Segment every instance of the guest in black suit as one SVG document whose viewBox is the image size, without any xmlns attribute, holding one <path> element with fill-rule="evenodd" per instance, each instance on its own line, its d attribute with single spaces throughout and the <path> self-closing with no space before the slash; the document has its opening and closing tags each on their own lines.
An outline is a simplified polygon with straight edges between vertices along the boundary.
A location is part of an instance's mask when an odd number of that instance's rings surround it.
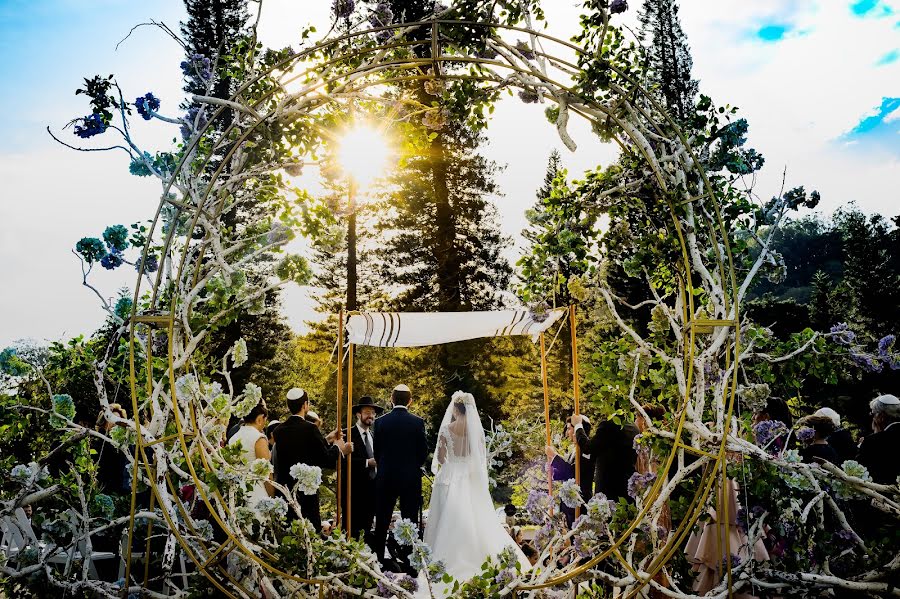
<svg viewBox="0 0 900 599">
<path fill-rule="evenodd" d="M 895 484 L 900 473 L 900 461 L 896 458 L 900 449 L 900 405 L 900 399 L 893 395 L 888 394 L 877 397 L 869 403 L 873 417 L 872 426 L 874 433 L 864 438 L 861 443 L 857 460 L 868 469 L 873 481 L 880 484 L 890 485 Z"/>
<path fill-rule="evenodd" d="M 372 427 L 377 416 L 384 411 L 382 407 L 375 404 L 371 397 L 364 395 L 351 411 L 356 415 L 356 425 L 344 433 L 344 437 L 350 439 L 353 449 L 351 454 L 344 458 L 342 476 L 342 497 L 346 498 L 346 465 L 349 459 L 351 474 L 350 496 L 351 498 L 350 530 L 352 538 L 358 538 L 362 533 L 368 545 L 372 546 L 371 530 L 375 514 L 376 488 L 376 463 L 374 450 L 375 442 Z"/>
<path fill-rule="evenodd" d="M 299 463 L 322 468 L 334 469 L 338 459 L 342 453 L 352 451 L 352 445 L 344 443 L 338 431 L 331 432 L 327 438 L 323 436 L 319 428 L 304 418 L 309 409 L 309 399 L 306 392 L 298 388 L 292 388 L 287 395 L 287 406 L 292 415 L 274 430 L 275 445 L 277 456 L 275 467 L 275 477 L 277 482 L 291 488 L 295 482 L 289 473 L 292 466 Z M 303 517 L 311 522 L 318 533 L 321 529 L 321 520 L 318 493 L 307 495 L 301 493 L 296 495 Z M 296 514 L 291 510 L 288 515 L 289 520 L 295 518 Z"/>
<path fill-rule="evenodd" d="M 568 456 L 562 458 L 551 444 L 546 447 L 546 454 L 551 463 L 553 480 L 563 481 L 575 478 L 575 430 L 570 417 L 565 424 L 565 435 L 572 444 L 572 449 Z M 583 499 L 585 503 L 590 500 L 593 495 L 593 485 L 594 473 L 592 457 L 586 446 L 579 445 L 580 465 L 580 486 Z M 559 508 L 565 516 L 569 527 L 573 526 L 576 510 L 567 506 L 562 501 Z M 586 438 L 590 438 L 590 422 L 586 417 L 582 417 L 582 426 Z"/>
<path fill-rule="evenodd" d="M 395 505 L 399 499 L 401 516 L 416 523 L 422 501 L 422 469 L 428 454 L 424 421 L 407 410 L 412 395 L 407 385 L 399 385 L 393 390 L 391 398 L 393 406 L 392 411 L 374 422 L 374 436 L 378 441 L 374 449 L 377 466 L 376 487 L 376 517 L 373 549 L 380 562 L 384 560 L 384 552 L 387 534 Z M 407 573 L 415 577 L 415 572 L 407 567 Z"/>
<path fill-rule="evenodd" d="M 573 415 L 570 420 L 575 429 L 575 435 L 580 447 L 590 455 L 593 461 L 594 473 L 593 480 L 594 484 L 593 493 L 602 493 L 609 499 L 615 501 L 622 497 L 627 497 L 627 482 L 634 472 L 637 455 L 633 447 L 633 441 L 638 432 L 636 427 L 632 424 L 619 425 L 610 420 L 606 420 L 599 423 L 593 437 L 589 437 L 584 428 L 584 417 L 580 415 Z"/>
</svg>

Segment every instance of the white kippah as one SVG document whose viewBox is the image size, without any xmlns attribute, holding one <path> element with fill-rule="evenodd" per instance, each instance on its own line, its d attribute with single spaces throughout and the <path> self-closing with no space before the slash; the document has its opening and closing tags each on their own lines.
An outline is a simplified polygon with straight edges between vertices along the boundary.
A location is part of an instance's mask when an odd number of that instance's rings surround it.
<svg viewBox="0 0 900 599">
<path fill-rule="evenodd" d="M 305 395 L 305 391 L 300 388 L 294 387 L 288 391 L 287 396 L 287 400 L 296 400 L 300 399 Z"/>
<path fill-rule="evenodd" d="M 813 416 L 820 416 L 830 418 L 836 427 L 840 427 L 840 416 L 836 411 L 828 407 L 824 407 L 817 410 L 813 413 Z"/>
<path fill-rule="evenodd" d="M 409 392 L 410 392 L 410 388 L 407 385 L 403 384 L 398 384 L 394 389 L 394 391 Z"/>
<path fill-rule="evenodd" d="M 900 405 L 900 400 L 895 396 L 891 394 L 885 394 L 877 397 L 872 401 L 872 404 L 878 403 L 885 406 Z"/>
<path fill-rule="evenodd" d="M 320 418 L 317 413 L 311 410 L 307 412 L 306 416 L 313 419 L 320 420 Z"/>
</svg>

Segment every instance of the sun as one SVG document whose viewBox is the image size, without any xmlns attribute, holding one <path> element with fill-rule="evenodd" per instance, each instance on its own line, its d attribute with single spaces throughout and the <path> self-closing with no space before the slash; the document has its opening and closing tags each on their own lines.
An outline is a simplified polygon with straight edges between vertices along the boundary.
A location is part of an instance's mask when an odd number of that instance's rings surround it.
<svg viewBox="0 0 900 599">
<path fill-rule="evenodd" d="M 385 174 L 391 152 L 387 139 L 381 130 L 367 123 L 356 123 L 338 138 L 337 159 L 345 174 L 353 179 L 356 184 L 366 187 Z"/>
</svg>

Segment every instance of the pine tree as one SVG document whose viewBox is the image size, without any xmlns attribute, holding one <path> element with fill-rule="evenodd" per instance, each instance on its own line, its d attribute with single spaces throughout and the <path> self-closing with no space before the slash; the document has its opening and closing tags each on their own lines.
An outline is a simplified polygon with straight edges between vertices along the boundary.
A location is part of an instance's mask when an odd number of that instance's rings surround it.
<svg viewBox="0 0 900 599">
<path fill-rule="evenodd" d="M 247 0 L 185 0 L 185 7 L 189 19 L 181 24 L 181 31 L 186 43 L 186 57 L 189 62 L 196 55 L 208 58 L 216 67 L 216 78 L 210 95 L 227 100 L 233 95 L 235 82 L 227 75 L 223 57 L 233 50 L 236 43 L 245 32 L 244 28 L 248 19 Z M 207 95 L 207 81 L 203 78 L 201 65 L 195 65 L 191 68 L 185 69 L 185 79 L 184 90 L 189 96 L 193 94 Z M 192 103 L 186 101 L 185 109 Z"/>
<path fill-rule="evenodd" d="M 379 225 L 385 236 L 381 256 L 384 266 L 382 277 L 386 284 L 400 288 L 393 305 L 399 310 L 438 311 L 494 310 L 503 304 L 502 294 L 508 287 L 512 270 L 502 253 L 509 240 L 500 233 L 497 211 L 487 196 L 499 193 L 494 177 L 499 167 L 476 152 L 485 138 L 459 124 L 448 124 L 442 136 L 447 143 L 431 147 L 432 153 L 411 158 L 393 177 L 397 190 L 386 199 L 392 213 Z"/>
<path fill-rule="evenodd" d="M 691 77 L 692 59 L 686 36 L 682 30 L 678 14 L 679 9 L 676 0 L 646 0 L 638 14 L 641 41 L 647 45 L 650 80 L 655 86 L 660 98 L 676 120 L 686 122 L 692 112 L 699 89 L 698 81 Z"/>
</svg>

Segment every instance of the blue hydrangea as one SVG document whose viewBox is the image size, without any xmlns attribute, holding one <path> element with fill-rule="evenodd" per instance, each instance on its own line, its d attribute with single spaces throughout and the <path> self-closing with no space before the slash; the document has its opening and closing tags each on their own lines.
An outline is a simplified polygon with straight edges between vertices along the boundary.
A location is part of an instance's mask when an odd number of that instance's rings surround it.
<svg viewBox="0 0 900 599">
<path fill-rule="evenodd" d="M 101 260 L 107 254 L 107 250 L 104 244 L 100 239 L 85 237 L 80 240 L 76 243 L 75 250 L 87 263 L 92 264 Z"/>
<path fill-rule="evenodd" d="M 24 375 L 28 369 L 28 365 L 17 356 L 17 350 L 12 347 L 8 347 L 0 352 L 0 372 L 9 376 L 17 377 Z"/>
<path fill-rule="evenodd" d="M 815 436 L 815 429 L 808 427 L 803 427 L 796 433 L 797 439 L 806 444 L 810 443 L 814 440 Z"/>
<path fill-rule="evenodd" d="M 209 81 L 212 77 L 211 60 L 202 54 L 196 53 L 180 63 L 180 67 L 184 76 L 189 78 L 197 75 L 202 81 Z"/>
<path fill-rule="evenodd" d="M 412 568 L 416 570 L 426 570 L 432 559 L 432 555 L 431 548 L 426 544 L 416 538 L 413 544 L 413 548 L 409 558 L 409 561 Z"/>
<path fill-rule="evenodd" d="M 151 91 L 142 96 L 135 99 L 135 104 L 138 114 L 140 114 L 144 120 L 150 120 L 152 117 L 152 112 L 158 111 L 160 107 L 160 100 L 153 95 Z"/>
<path fill-rule="evenodd" d="M 104 231 L 103 238 L 107 245 L 111 250 L 121 252 L 128 248 L 129 245 L 128 240 L 128 229 L 123 225 L 119 225 L 108 226 Z"/>
<path fill-rule="evenodd" d="M 629 496 L 636 500 L 643 495 L 645 491 L 652 483 L 656 478 L 656 474 L 652 472 L 642 474 L 635 472 L 629 479 L 627 485 L 627 491 Z"/>
<path fill-rule="evenodd" d="M 409 592 L 411 594 L 415 594 L 418 589 L 418 581 L 407 574 L 390 572 L 384 572 L 385 579 Z M 388 598 L 397 595 L 384 581 L 377 581 L 376 592 L 377 596 Z"/>
<path fill-rule="evenodd" d="M 628 8 L 627 0 L 613 0 L 610 4 L 609 9 L 611 14 L 619 14 L 625 12 Z"/>
<path fill-rule="evenodd" d="M 107 129 L 108 125 L 100 114 L 93 113 L 81 119 L 80 123 L 75 124 L 74 131 L 78 137 L 85 139 L 104 133 Z"/>
<path fill-rule="evenodd" d="M 94 506 L 104 518 L 111 519 L 114 513 L 114 504 L 112 499 L 109 495 L 103 494 L 97 494 L 94 499 Z"/>
<path fill-rule="evenodd" d="M 842 345 L 850 345 L 856 340 L 856 334 L 849 327 L 848 323 L 839 323 L 831 327 L 830 331 L 835 341 L 836 342 Z"/>
<path fill-rule="evenodd" d="M 188 111 L 183 120 L 185 122 L 181 125 L 180 130 L 183 139 L 187 140 L 191 135 L 194 130 L 200 131 L 205 128 L 208 123 L 205 110 L 201 110 L 200 106 L 192 106 Z"/>
<path fill-rule="evenodd" d="M 153 174 L 146 162 L 152 162 L 152 157 L 149 153 L 144 152 L 143 157 L 133 157 L 129 165 L 129 173 L 135 176 L 142 177 L 150 176 Z"/>
<path fill-rule="evenodd" d="M 870 355 L 861 353 L 851 352 L 850 357 L 853 362 L 867 372 L 874 373 L 880 373 L 883 369 L 883 365 L 881 361 Z"/>
<path fill-rule="evenodd" d="M 379 2 L 371 12 L 368 18 L 369 24 L 374 28 L 390 25 L 393 20 L 393 12 L 388 2 Z M 391 35 L 389 31 L 388 33 L 389 37 Z"/>
<path fill-rule="evenodd" d="M 144 271 L 147 273 L 151 273 L 155 272 L 158 268 L 158 259 L 155 254 L 151 254 L 146 257 L 146 262 L 144 262 Z M 135 270 L 139 272 L 141 265 L 143 259 L 141 258 L 136 262 L 135 266 Z"/>
<path fill-rule="evenodd" d="M 107 254 L 101 259 L 100 263 L 105 269 L 112 270 L 122 265 L 124 262 L 120 252 L 114 250 Z"/>
<path fill-rule="evenodd" d="M 581 505 L 583 502 L 581 495 L 581 490 L 575 479 L 569 479 L 562 484 L 559 491 L 559 496 L 563 504 L 570 508 L 574 509 Z"/>
<path fill-rule="evenodd" d="M 766 446 L 778 437 L 787 432 L 787 427 L 782 421 L 766 420 L 753 425 L 753 431 L 756 438 L 757 444 L 763 447 Z"/>
<path fill-rule="evenodd" d="M 402 546 L 411 546 L 418 538 L 418 526 L 410 520 L 405 518 L 399 520 L 394 524 L 393 535 L 397 542 Z"/>
<path fill-rule="evenodd" d="M 550 506 L 550 499 L 548 493 L 545 491 L 534 489 L 530 492 L 526 502 L 525 509 L 528 514 L 530 519 L 533 523 L 540 524 L 546 520 Z"/>
<path fill-rule="evenodd" d="M 353 13 L 355 6 L 355 0 L 333 0 L 332 11 L 337 18 L 349 18 Z"/>
<path fill-rule="evenodd" d="M 117 316 L 122 319 L 125 320 L 129 318 L 133 307 L 133 302 L 131 298 L 124 295 L 118 299 L 114 307 L 114 311 Z"/>
<path fill-rule="evenodd" d="M 76 412 L 73 398 L 67 394 L 60 394 L 52 396 L 52 410 L 54 414 L 50 417 L 51 424 L 55 427 L 60 428 L 66 426 L 67 422 L 74 419 Z"/>
</svg>

